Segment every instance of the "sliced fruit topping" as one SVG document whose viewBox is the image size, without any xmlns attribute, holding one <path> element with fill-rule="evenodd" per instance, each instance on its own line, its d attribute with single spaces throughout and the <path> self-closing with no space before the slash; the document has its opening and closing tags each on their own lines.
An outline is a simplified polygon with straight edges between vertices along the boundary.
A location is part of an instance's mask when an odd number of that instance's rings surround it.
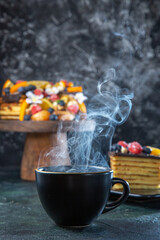
<svg viewBox="0 0 160 240">
<path fill-rule="evenodd" d="M 26 101 L 27 100 L 24 100 L 21 105 L 20 113 L 19 118 L 20 121 L 23 121 L 24 119 L 25 112 L 26 110 L 29 105 Z"/>
<path fill-rule="evenodd" d="M 19 91 L 17 90 L 21 87 L 26 87 L 27 86 L 27 82 L 25 81 L 23 82 L 21 82 L 16 84 L 11 87 L 10 92 L 11 93 L 15 93 L 13 92 Z"/>
<path fill-rule="evenodd" d="M 136 154 L 140 154 L 142 152 L 143 148 L 142 147 L 138 142 L 134 141 L 134 142 L 128 144 L 128 149 L 131 153 Z"/>
<path fill-rule="evenodd" d="M 58 116 L 54 114 L 50 115 L 50 118 L 49 119 L 53 121 L 54 121 L 58 120 Z"/>
<path fill-rule="evenodd" d="M 79 109 L 78 105 L 74 104 L 73 105 L 69 105 L 67 108 L 67 110 L 71 112 L 76 114 L 79 110 Z"/>
<path fill-rule="evenodd" d="M 68 103 L 69 99 L 69 95 L 62 95 L 60 99 L 61 101 L 62 99 L 65 103 L 66 105 Z"/>
<path fill-rule="evenodd" d="M 116 144 L 118 144 L 123 147 L 126 148 L 128 147 L 128 144 L 124 141 L 120 141 Z"/>
<path fill-rule="evenodd" d="M 59 99 L 59 96 L 56 94 L 50 94 L 52 95 L 48 98 L 52 101 L 55 101 Z"/>
<path fill-rule="evenodd" d="M 74 92 L 82 92 L 83 90 L 82 86 L 78 86 L 76 87 L 69 87 L 68 86 L 67 91 L 71 93 Z"/>
<path fill-rule="evenodd" d="M 87 111 L 85 103 L 79 103 L 79 109 L 82 113 L 86 113 Z"/>
<path fill-rule="evenodd" d="M 48 110 L 48 108 L 53 108 L 53 104 L 50 102 L 51 101 L 46 98 L 42 98 L 44 99 L 41 99 L 42 103 L 40 105 L 43 110 Z"/>
<path fill-rule="evenodd" d="M 50 114 L 47 110 L 43 110 L 31 116 L 31 120 L 36 121 L 45 121 L 49 120 Z"/>
<path fill-rule="evenodd" d="M 46 85 L 47 87 L 48 82 L 43 80 L 38 81 L 34 80 L 33 81 L 29 81 L 28 80 L 27 85 L 33 85 L 37 87 L 35 88 L 40 88 L 45 89 Z"/>
<path fill-rule="evenodd" d="M 27 121 L 31 119 L 31 115 L 24 115 L 24 120 L 28 120 Z"/>
<path fill-rule="evenodd" d="M 74 86 L 73 82 L 68 82 L 67 86 L 69 87 L 73 87 Z"/>
<path fill-rule="evenodd" d="M 39 112 L 43 109 L 38 105 L 33 105 L 31 109 L 31 111 L 32 115 L 37 113 L 38 112 Z"/>
<path fill-rule="evenodd" d="M 156 148 L 149 146 L 146 147 L 148 148 L 152 151 L 151 152 L 150 154 L 156 156 L 160 156 L 160 149 L 158 148 Z"/>
<path fill-rule="evenodd" d="M 51 107 L 47 109 L 49 113 L 50 112 L 51 114 L 55 111 L 54 108 L 51 108 Z"/>
<path fill-rule="evenodd" d="M 14 85 L 9 78 L 8 80 L 6 80 L 2 88 L 2 94 L 6 94 L 5 93 L 4 89 L 6 88 L 10 88 Z"/>
<path fill-rule="evenodd" d="M 39 96 L 39 95 L 43 94 L 43 91 L 40 89 L 35 89 L 34 92 L 34 94 Z"/>
<path fill-rule="evenodd" d="M 66 87 L 68 86 L 68 81 L 64 79 L 61 79 L 60 82 L 62 82 L 65 88 Z"/>
<path fill-rule="evenodd" d="M 121 146 L 121 153 L 128 153 L 128 148 Z"/>
</svg>

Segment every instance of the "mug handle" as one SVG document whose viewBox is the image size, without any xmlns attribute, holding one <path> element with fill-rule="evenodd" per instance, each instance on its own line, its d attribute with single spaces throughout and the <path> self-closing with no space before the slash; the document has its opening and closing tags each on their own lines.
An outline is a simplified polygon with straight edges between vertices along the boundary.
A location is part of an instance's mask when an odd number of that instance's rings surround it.
<svg viewBox="0 0 160 240">
<path fill-rule="evenodd" d="M 127 200 L 130 190 L 130 188 L 128 182 L 120 178 L 113 178 L 112 181 L 112 186 L 113 186 L 118 183 L 122 184 L 123 186 L 123 192 L 121 196 L 116 200 L 113 202 L 106 205 L 102 213 L 108 212 L 109 211 L 119 206 L 119 205 Z"/>
</svg>

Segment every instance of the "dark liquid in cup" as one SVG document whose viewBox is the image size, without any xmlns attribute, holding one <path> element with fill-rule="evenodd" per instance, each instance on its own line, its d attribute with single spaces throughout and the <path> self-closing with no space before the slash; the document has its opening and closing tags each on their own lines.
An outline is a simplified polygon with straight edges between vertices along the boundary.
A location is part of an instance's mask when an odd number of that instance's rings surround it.
<svg viewBox="0 0 160 240">
<path fill-rule="evenodd" d="M 77 166 L 56 166 L 44 167 L 38 168 L 38 170 L 43 172 L 58 173 L 90 173 L 105 172 L 111 170 L 106 167 L 92 166 L 86 166 L 88 167 L 81 165 Z"/>
</svg>

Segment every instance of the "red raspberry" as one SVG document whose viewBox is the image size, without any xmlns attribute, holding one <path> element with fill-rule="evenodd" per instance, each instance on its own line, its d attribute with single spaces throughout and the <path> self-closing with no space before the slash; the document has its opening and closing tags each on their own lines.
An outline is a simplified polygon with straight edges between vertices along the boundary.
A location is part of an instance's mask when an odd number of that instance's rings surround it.
<svg viewBox="0 0 160 240">
<path fill-rule="evenodd" d="M 59 99 L 59 96 L 57 94 L 53 94 L 48 98 L 52 101 L 54 101 Z"/>
<path fill-rule="evenodd" d="M 43 92 L 39 89 L 35 89 L 34 92 L 34 94 L 40 96 L 42 93 Z"/>
<path fill-rule="evenodd" d="M 119 141 L 117 144 L 125 148 L 129 147 L 128 146 L 128 144 L 124 141 Z"/>
<path fill-rule="evenodd" d="M 69 111 L 75 114 L 79 111 L 79 107 L 78 104 L 71 104 L 73 105 L 69 105 L 67 108 Z"/>
<path fill-rule="evenodd" d="M 32 115 L 36 113 L 41 111 L 43 109 L 38 105 L 33 105 L 31 109 L 31 111 Z"/>
<path fill-rule="evenodd" d="M 134 141 L 134 142 L 128 144 L 128 149 L 131 153 L 136 154 L 140 154 L 142 152 L 143 148 L 142 147 L 138 142 Z"/>
</svg>

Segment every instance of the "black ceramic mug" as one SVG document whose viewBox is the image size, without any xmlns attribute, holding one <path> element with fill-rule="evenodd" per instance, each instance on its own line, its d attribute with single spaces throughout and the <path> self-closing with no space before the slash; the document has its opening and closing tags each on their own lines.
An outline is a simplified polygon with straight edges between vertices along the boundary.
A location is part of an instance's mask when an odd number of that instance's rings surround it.
<svg viewBox="0 0 160 240">
<path fill-rule="evenodd" d="M 113 178 L 113 172 L 112 170 L 101 167 L 92 166 L 89 172 L 73 172 L 65 171 L 70 169 L 70 166 L 61 166 L 57 167 L 43 167 L 36 170 L 36 179 L 38 192 L 40 200 L 44 208 L 49 216 L 54 220 L 56 224 L 65 227 L 81 227 L 86 226 L 93 222 L 101 213 L 107 212 L 119 206 L 123 202 L 127 199 L 129 192 L 129 184 L 125 181 L 121 179 L 117 178 Z M 119 199 L 112 203 L 108 204 L 107 203 L 108 198 L 110 194 L 111 187 L 118 183 L 123 184 L 123 192 Z M 63 173 L 61 170 L 63 167 Z"/>
</svg>

